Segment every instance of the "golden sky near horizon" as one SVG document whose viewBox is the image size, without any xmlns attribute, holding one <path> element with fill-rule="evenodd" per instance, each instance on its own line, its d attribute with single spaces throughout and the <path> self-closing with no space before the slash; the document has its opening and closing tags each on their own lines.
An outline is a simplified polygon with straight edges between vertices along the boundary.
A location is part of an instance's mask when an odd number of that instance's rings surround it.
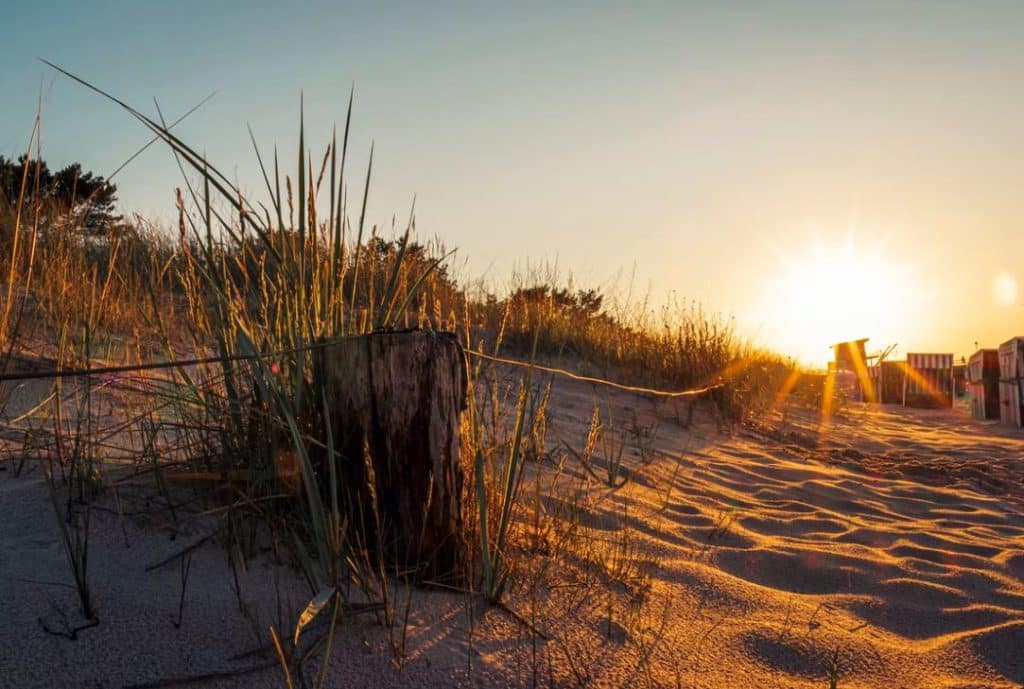
<svg viewBox="0 0 1024 689">
<path fill-rule="evenodd" d="M 897 344 L 897 351 L 949 351 L 967 357 L 975 347 L 974 342 L 962 343 L 964 326 L 986 312 L 994 315 L 988 327 L 978 328 L 977 348 L 993 348 L 1017 333 L 1013 328 L 1021 310 L 1020 289 L 1015 273 L 995 268 L 988 282 L 973 289 L 960 282 L 963 268 L 952 263 L 949 273 L 930 274 L 925 257 L 890 252 L 884 244 L 859 241 L 852 232 L 845 240 L 826 245 L 817 241 L 782 256 L 776 273 L 763 281 L 764 288 L 752 311 L 763 319 L 764 324 L 755 338 L 810 365 L 821 365 L 830 358 L 829 344 L 869 336 L 869 353 Z M 963 287 L 960 292 L 948 290 L 950 283 Z"/>
<path fill-rule="evenodd" d="M 4 47 L 0 76 L 6 99 L 0 111 L 0 153 L 13 156 L 24 147 L 42 83 L 44 94 L 43 151 L 55 165 L 78 159 L 100 175 L 110 171 L 146 141 L 146 133 L 115 108 L 40 66 L 38 55 L 56 61 L 149 112 L 155 96 L 170 120 L 215 91 L 217 96 L 175 131 L 255 193 L 263 187 L 245 125 L 251 124 L 263 148 L 279 144 L 282 160 L 294 160 L 300 88 L 305 93 L 307 133 L 316 159 L 334 122 L 343 121 L 350 85 L 357 84 L 350 165 L 357 186 L 373 139 L 376 153 L 368 219 L 387 228 L 417 194 L 417 231 L 458 249 L 458 273 L 503 287 L 514 270 L 550 264 L 581 286 L 649 294 L 655 306 L 674 295 L 736 318 L 737 328 L 760 344 L 820 365 L 834 340 L 870 337 L 869 349 L 898 343 L 899 351 L 952 352 L 959 357 L 1024 333 L 1022 234 L 1024 218 L 1024 3 L 1006 1 L 825 3 L 801 0 L 646 3 L 625 7 L 609 3 L 521 4 L 506 7 L 465 4 L 362 6 L 314 1 L 298 9 L 263 0 L 237 4 L 188 2 L 99 8 L 76 2 L 53 8 L 16 0 L 6 16 L 18 29 Z M 153 146 L 117 180 L 123 206 L 171 223 L 178 169 L 168 152 Z M 285 36 L 303 36 L 285 51 L 267 50 Z M 225 25 L 236 30 L 228 44 L 219 35 Z"/>
</svg>

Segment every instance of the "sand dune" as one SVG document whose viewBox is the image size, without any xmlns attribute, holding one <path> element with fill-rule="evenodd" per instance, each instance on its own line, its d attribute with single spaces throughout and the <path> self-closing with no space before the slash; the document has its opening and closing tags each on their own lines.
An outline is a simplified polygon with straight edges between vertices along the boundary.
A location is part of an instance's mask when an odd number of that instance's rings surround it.
<svg viewBox="0 0 1024 689">
<path fill-rule="evenodd" d="M 1021 508 L 1024 447 L 1020 433 L 975 422 L 959 411 L 924 411 L 885 407 L 857 407 L 821 426 L 817 415 L 792 411 L 725 441 L 708 434 L 706 425 L 689 434 L 660 425 L 661 462 L 679 461 L 682 466 L 671 501 L 655 516 L 627 525 L 645 539 L 653 559 L 663 558 L 654 579 L 660 592 L 676 601 L 698 597 L 697 611 L 678 605 L 669 628 L 678 648 L 694 647 L 694 634 L 703 622 L 721 621 L 698 653 L 707 657 L 689 679 L 697 686 L 725 686 L 736 670 L 768 686 L 827 686 L 825 667 L 838 647 L 841 686 L 1020 686 L 1024 681 L 1024 580 L 1024 512 Z M 657 495 L 641 485 L 631 492 L 632 499 L 657 509 Z M 617 400 L 641 416 L 645 405 Z"/>
<path fill-rule="evenodd" d="M 827 687 L 829 667 L 836 669 L 839 687 L 1020 687 L 1024 682 L 1024 515 L 1019 488 L 1024 466 L 1024 439 L 1017 433 L 975 423 L 958 412 L 855 408 L 821 429 L 815 415 L 792 410 L 725 437 L 705 414 L 694 428 L 682 429 L 668 405 L 619 393 L 609 395 L 582 384 L 559 383 L 551 407 L 550 445 L 582 440 L 593 402 L 611 406 L 632 425 L 654 429 L 647 464 L 632 450 L 626 462 L 631 480 L 617 491 L 591 483 L 584 494 L 571 492 L 585 481 L 583 468 L 570 459 L 554 488 L 544 482 L 552 465 L 542 465 L 524 479 L 525 505 L 523 532 L 535 516 L 575 523 L 572 546 L 553 553 L 518 543 L 534 584 L 514 587 L 508 603 L 553 638 L 540 642 L 509 616 L 491 610 L 470 627 L 465 595 L 415 591 L 403 665 L 393 662 L 387 634 L 368 616 L 355 616 L 345 624 L 331 673 L 332 686 L 529 686 L 536 680 L 547 686 Z M 72 641 L 45 634 L 38 623 L 75 615 L 53 516 L 39 472 L 17 479 L 0 471 L 0 649 L 0 685 L 15 687 L 117 687 L 216 672 L 199 686 L 281 686 L 281 676 L 267 657 L 245 653 L 267 643 L 266 626 L 279 620 L 274 567 L 258 558 L 240 575 L 241 596 L 234 587 L 223 549 L 211 540 L 193 552 L 180 629 L 175 626 L 182 590 L 180 565 L 145 568 L 216 530 L 211 518 L 190 519 L 173 539 L 136 493 L 129 516 L 97 512 L 91 560 L 101 623 Z M 307 593 L 294 573 L 279 571 L 283 609 L 298 609 Z M 596 560 L 604 564 L 598 576 L 587 576 Z M 238 612 L 248 605 L 251 621 Z"/>
</svg>

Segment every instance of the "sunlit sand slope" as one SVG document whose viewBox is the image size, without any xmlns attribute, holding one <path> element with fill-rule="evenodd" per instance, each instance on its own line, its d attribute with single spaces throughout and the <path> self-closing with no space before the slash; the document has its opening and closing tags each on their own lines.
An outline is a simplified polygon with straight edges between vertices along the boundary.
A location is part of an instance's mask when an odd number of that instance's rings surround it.
<svg viewBox="0 0 1024 689">
<path fill-rule="evenodd" d="M 663 420 L 656 433 L 663 457 L 636 471 L 640 475 L 598 514 L 609 523 L 624 504 L 641 504 L 624 524 L 643 542 L 657 592 L 674 602 L 665 632 L 677 652 L 664 654 L 662 682 L 674 685 L 670 669 L 674 664 L 685 686 L 828 686 L 828 668 L 836 668 L 840 686 L 920 687 L 1021 686 L 1024 680 L 1024 440 L 1019 432 L 977 423 L 958 410 L 930 411 L 858 405 L 822 425 L 817 414 L 789 410 L 723 440 L 705 423 L 690 434 Z M 556 426 L 572 427 L 591 403 L 590 391 L 565 392 L 555 412 Z M 660 409 L 647 402 L 617 398 L 621 413 L 653 424 Z M 681 463 L 670 494 L 654 476 L 668 477 L 672 461 Z"/>
<path fill-rule="evenodd" d="M 395 663 L 389 635 L 365 615 L 345 620 L 329 674 L 330 686 L 505 686 L 828 687 L 831 671 L 841 687 L 1020 687 L 1024 682 L 1024 511 L 1020 497 L 1024 441 L 1017 433 L 977 424 L 957 412 L 855 408 L 822 430 L 815 415 L 792 411 L 725 436 L 709 413 L 700 411 L 693 429 L 680 427 L 672 404 L 599 391 L 585 384 L 556 382 L 548 438 L 552 455 L 524 478 L 518 558 L 530 575 L 512 587 L 507 604 L 551 638 L 544 642 L 508 615 L 493 609 L 470 626 L 465 595 L 417 590 L 412 599 L 401 668 Z M 255 561 L 239 576 L 240 597 L 223 549 L 211 541 L 193 551 L 179 629 L 183 569 L 178 564 L 146 569 L 214 530 L 213 518 L 190 518 L 177 539 L 169 540 L 167 513 L 125 492 L 121 519 L 113 502 L 95 515 L 90 567 L 101 624 L 70 641 L 42 632 L 39 617 L 52 625 L 74 615 L 75 601 L 46 490 L 36 473 L 20 480 L 0 471 L 0 649 L 0 686 L 122 687 L 208 674 L 201 686 L 284 686 L 272 656 L 249 653 L 269 642 L 268 625 L 281 626 L 278 609 L 298 610 L 308 593 L 295 575 L 283 570 L 280 605 L 270 563 Z M 591 479 L 583 494 L 577 491 L 589 474 L 568 454 L 560 481 L 549 483 L 563 443 L 582 446 L 594 402 L 614 411 L 617 423 L 647 437 L 645 459 L 632 444 L 624 456 L 628 483 L 614 491 Z M 573 521 L 571 539 L 530 549 L 529 527 L 537 509 L 541 518 Z M 604 560 L 603 575 L 587 577 L 582 561 Z M 591 467 L 599 477 L 607 464 L 599 456 Z M 238 612 L 245 605 L 256 624 Z"/>
</svg>

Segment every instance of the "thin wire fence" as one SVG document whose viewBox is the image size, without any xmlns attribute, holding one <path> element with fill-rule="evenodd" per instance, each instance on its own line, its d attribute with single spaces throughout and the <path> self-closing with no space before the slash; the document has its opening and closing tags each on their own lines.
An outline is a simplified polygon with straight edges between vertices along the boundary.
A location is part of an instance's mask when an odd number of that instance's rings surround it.
<svg viewBox="0 0 1024 689">
<path fill-rule="evenodd" d="M 0 383 L 34 380 L 113 375 L 154 370 L 167 370 L 200 365 L 269 359 L 336 345 L 350 338 L 339 338 L 281 351 L 221 357 L 208 357 L 127 365 L 44 370 L 0 373 Z M 684 390 L 670 391 L 647 387 L 624 384 L 601 378 L 582 375 L 566 369 L 487 354 L 473 349 L 464 349 L 467 355 L 502 364 L 545 372 L 582 382 L 605 386 L 624 391 L 666 398 L 696 397 L 724 386 L 719 382 Z"/>
</svg>

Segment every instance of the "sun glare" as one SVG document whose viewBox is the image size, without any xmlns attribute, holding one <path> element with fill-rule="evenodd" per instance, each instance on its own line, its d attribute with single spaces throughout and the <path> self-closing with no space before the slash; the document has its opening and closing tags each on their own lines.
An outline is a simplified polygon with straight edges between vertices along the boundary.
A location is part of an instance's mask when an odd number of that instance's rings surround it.
<svg viewBox="0 0 1024 689">
<path fill-rule="evenodd" d="M 879 345 L 912 327 L 921 316 L 922 294 L 914 278 L 912 266 L 897 264 L 879 247 L 868 250 L 859 249 L 851 240 L 839 246 L 817 245 L 797 255 L 783 255 L 779 274 L 764 292 L 767 337 L 781 351 L 791 354 L 806 364 L 823 365 L 830 357 L 829 344 L 869 336 Z"/>
<path fill-rule="evenodd" d="M 1002 306 L 1009 306 L 1017 303 L 1018 293 L 1018 284 L 1013 275 L 1004 272 L 995 276 L 992 283 L 992 290 L 995 301 Z"/>
</svg>

